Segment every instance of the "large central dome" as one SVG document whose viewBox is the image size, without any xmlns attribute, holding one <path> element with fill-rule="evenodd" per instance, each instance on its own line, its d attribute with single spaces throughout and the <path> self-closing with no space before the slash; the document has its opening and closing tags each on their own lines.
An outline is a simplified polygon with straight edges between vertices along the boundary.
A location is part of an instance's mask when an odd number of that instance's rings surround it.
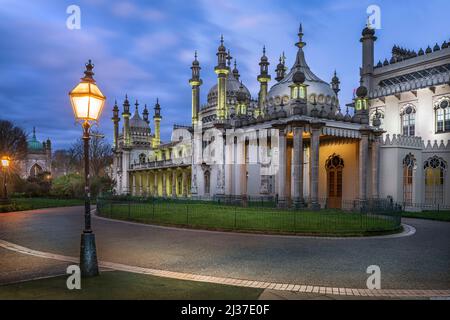
<svg viewBox="0 0 450 320">
<path fill-rule="evenodd" d="M 241 90 L 241 82 L 235 78 L 235 76 L 230 72 L 227 77 L 226 85 L 226 89 L 227 105 L 236 105 L 237 97 L 240 91 L 243 90 L 245 94 L 247 99 L 250 100 L 251 96 L 248 88 L 243 85 Z M 207 98 L 208 102 L 208 107 L 217 106 L 218 85 L 216 84 L 209 90 Z"/>
<path fill-rule="evenodd" d="M 313 73 L 306 62 L 303 47 L 306 44 L 301 41 L 297 44 L 299 47 L 295 62 L 289 73 L 278 83 L 271 87 L 267 97 L 266 104 L 271 107 L 273 106 L 285 105 L 289 103 L 290 99 L 290 87 L 293 83 L 293 76 L 297 71 L 301 71 L 305 76 L 305 84 L 308 85 L 307 90 L 309 103 L 317 102 L 317 104 L 333 107 L 337 106 L 338 103 L 336 95 L 329 84 L 321 79 Z"/>
</svg>

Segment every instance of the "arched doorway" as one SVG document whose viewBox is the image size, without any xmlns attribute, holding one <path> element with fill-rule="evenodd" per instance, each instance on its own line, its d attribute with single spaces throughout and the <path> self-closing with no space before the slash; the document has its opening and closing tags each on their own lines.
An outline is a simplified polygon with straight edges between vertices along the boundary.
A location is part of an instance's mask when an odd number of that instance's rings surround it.
<svg viewBox="0 0 450 320">
<path fill-rule="evenodd" d="M 43 170 L 42 169 L 38 164 L 35 164 L 31 167 L 30 172 L 30 177 L 34 177 L 33 178 L 38 176 Z"/>
<path fill-rule="evenodd" d="M 339 155 L 333 154 L 328 159 L 326 162 L 327 178 L 327 189 L 328 203 L 328 207 L 338 209 L 342 208 L 342 193 L 343 185 L 342 183 L 343 179 L 343 175 L 344 161 Z"/>
</svg>

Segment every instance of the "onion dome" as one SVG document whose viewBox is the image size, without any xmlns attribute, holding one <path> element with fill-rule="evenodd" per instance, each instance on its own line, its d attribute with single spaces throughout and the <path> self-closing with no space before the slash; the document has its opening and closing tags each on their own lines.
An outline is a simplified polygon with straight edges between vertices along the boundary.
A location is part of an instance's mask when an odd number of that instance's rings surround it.
<svg viewBox="0 0 450 320">
<path fill-rule="evenodd" d="M 236 79 L 230 72 L 226 79 L 226 94 L 227 102 L 236 99 L 238 95 L 241 90 L 241 82 Z M 209 107 L 213 106 L 217 106 L 218 84 L 216 83 L 209 91 L 207 96 L 208 106 Z M 246 97 L 247 101 L 251 99 L 251 95 L 250 92 L 246 86 L 242 84 L 242 91 L 245 92 Z"/>
<path fill-rule="evenodd" d="M 239 72 L 237 68 L 237 63 L 235 58 L 234 63 L 234 69 L 232 71 L 233 75 L 236 80 L 239 80 L 240 76 Z"/>
<path fill-rule="evenodd" d="M 440 50 L 440 46 L 436 43 L 433 49 L 434 53 L 435 52 Z"/>
<path fill-rule="evenodd" d="M 306 78 L 305 74 L 300 70 L 299 70 L 295 72 L 292 78 L 293 83 L 296 84 L 303 84 L 305 82 Z"/>
<path fill-rule="evenodd" d="M 368 91 L 366 87 L 362 85 L 356 90 L 356 94 L 359 98 L 363 98 L 367 97 Z"/>
<path fill-rule="evenodd" d="M 382 62 L 381 61 L 380 59 L 379 62 L 377 64 L 377 68 L 379 68 L 383 66 Z"/>
<path fill-rule="evenodd" d="M 349 113 L 348 107 L 347 106 L 346 113 L 343 120 L 346 122 L 351 122 L 352 120 L 352 118 Z"/>
<path fill-rule="evenodd" d="M 449 46 L 447 42 L 448 41 L 444 41 L 444 43 L 443 43 L 441 48 L 443 49 L 447 49 Z"/>
<path fill-rule="evenodd" d="M 432 52 L 432 50 L 430 46 L 428 46 L 425 52 L 427 54 L 433 53 Z"/>
<path fill-rule="evenodd" d="M 418 56 L 420 56 L 424 55 L 424 51 L 421 47 L 420 50 L 418 52 Z"/>
<path fill-rule="evenodd" d="M 374 36 L 375 34 L 375 29 L 373 28 L 369 25 L 367 26 L 363 29 L 362 34 L 363 37 L 370 36 Z"/>
<path fill-rule="evenodd" d="M 305 57 L 304 48 L 306 44 L 303 40 L 303 31 L 301 26 L 298 34 L 299 40 L 296 44 L 298 50 L 294 64 L 285 77 L 270 88 L 267 97 L 267 105 L 270 107 L 275 107 L 281 105 L 281 103 L 287 104 L 291 96 L 291 87 L 294 83 L 294 76 L 298 71 L 302 72 L 304 76 L 304 80 L 303 83 L 308 86 L 308 100 L 311 101 L 315 96 L 320 104 L 324 104 L 330 107 L 335 107 L 337 103 L 337 98 L 329 83 L 325 82 L 316 75 L 314 73 L 307 64 Z M 303 79 L 299 78 L 300 74 L 298 74 L 295 80 L 303 80 Z"/>
<path fill-rule="evenodd" d="M 244 101 L 245 103 L 248 98 L 248 96 L 244 86 L 243 85 L 241 80 L 239 90 L 236 96 L 238 102 L 243 103 Z"/>
<path fill-rule="evenodd" d="M 148 123 L 141 118 L 139 114 L 138 106 L 139 106 L 138 102 L 136 99 L 135 107 L 135 111 L 133 115 L 130 120 L 130 127 L 133 128 L 148 128 Z"/>
<path fill-rule="evenodd" d="M 27 145 L 29 153 L 30 152 L 36 152 L 43 151 L 43 144 L 37 140 L 36 135 L 35 127 L 33 127 L 33 135 L 31 139 L 27 141 Z"/>
<path fill-rule="evenodd" d="M 147 108 L 147 104 L 146 103 L 144 108 L 143 115 L 143 119 L 148 125 L 149 123 L 149 113 Z"/>
<path fill-rule="evenodd" d="M 339 121 L 343 121 L 344 117 L 342 113 L 341 114 L 341 110 L 339 107 L 338 112 L 335 116 L 335 120 Z"/>
<path fill-rule="evenodd" d="M 389 62 L 386 58 L 383 63 L 383 66 L 388 66 L 389 64 Z"/>
</svg>

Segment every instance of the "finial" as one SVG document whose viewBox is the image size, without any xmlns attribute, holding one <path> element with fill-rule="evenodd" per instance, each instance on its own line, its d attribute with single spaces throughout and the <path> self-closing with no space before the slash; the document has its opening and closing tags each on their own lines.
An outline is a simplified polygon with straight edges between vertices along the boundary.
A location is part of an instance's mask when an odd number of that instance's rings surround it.
<svg viewBox="0 0 450 320">
<path fill-rule="evenodd" d="M 197 50 L 195 50 L 195 54 L 194 55 L 196 61 L 197 59 Z"/>
<path fill-rule="evenodd" d="M 137 111 L 139 104 L 137 98 L 135 104 L 136 109 Z"/>
<path fill-rule="evenodd" d="M 306 44 L 303 40 L 303 36 L 304 36 L 302 24 L 300 23 L 299 31 L 298 35 L 299 39 L 299 42 L 295 44 L 298 48 L 302 49 Z"/>
<path fill-rule="evenodd" d="M 221 45 L 223 45 L 224 41 L 223 34 L 221 34 L 221 41 L 220 39 Z"/>
<path fill-rule="evenodd" d="M 263 49 L 263 55 L 267 54 L 266 53 L 266 48 L 264 44 Z"/>
<path fill-rule="evenodd" d="M 36 139 L 36 130 L 34 125 L 33 128 L 33 138 Z"/>
<path fill-rule="evenodd" d="M 234 67 L 236 70 L 237 66 L 237 62 L 235 58 L 234 60 Z"/>
<path fill-rule="evenodd" d="M 94 64 L 92 64 L 92 60 L 90 59 L 89 58 L 88 63 L 85 64 L 86 70 L 84 71 L 85 77 L 84 76 L 83 80 L 87 81 L 91 81 L 95 80 L 93 78 L 94 72 L 92 71 L 94 67 Z"/>
<path fill-rule="evenodd" d="M 231 55 L 230 50 L 228 50 L 227 56 L 226 60 L 227 58 L 227 63 L 229 68 L 231 65 L 231 60 L 233 59 Z"/>
</svg>

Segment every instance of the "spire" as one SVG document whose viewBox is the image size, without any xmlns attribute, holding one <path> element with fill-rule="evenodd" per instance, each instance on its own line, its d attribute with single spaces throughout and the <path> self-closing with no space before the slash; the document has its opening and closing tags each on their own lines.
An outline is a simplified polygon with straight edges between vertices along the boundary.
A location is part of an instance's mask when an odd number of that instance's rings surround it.
<svg viewBox="0 0 450 320">
<path fill-rule="evenodd" d="M 33 139 L 36 140 L 36 129 L 34 125 L 33 128 Z"/>
<path fill-rule="evenodd" d="M 137 115 L 138 113 L 138 108 L 139 104 L 137 99 L 136 98 L 135 107 L 135 111 Z"/>
<path fill-rule="evenodd" d="M 217 56 L 218 60 L 218 65 L 217 63 L 216 69 L 224 69 L 227 67 L 226 64 L 227 54 L 226 49 L 224 45 L 223 35 L 221 35 L 220 45 L 218 48 Z"/>
<path fill-rule="evenodd" d="M 123 110 L 124 108 L 123 114 L 128 114 L 129 116 L 129 112 L 130 108 L 129 110 L 130 105 L 129 103 L 127 94 L 126 93 L 125 99 L 123 103 Z"/>
<path fill-rule="evenodd" d="M 276 76 L 275 80 L 279 82 L 285 77 L 285 72 L 287 68 L 286 69 L 285 64 L 284 51 L 283 53 L 279 58 L 279 63 L 275 71 L 277 76 Z"/>
<path fill-rule="evenodd" d="M 156 103 L 154 109 L 154 118 L 159 117 L 160 119 L 161 115 L 161 108 L 159 102 L 159 98 L 157 98 Z"/>
<path fill-rule="evenodd" d="M 148 120 L 149 113 L 147 108 L 147 104 L 145 104 L 143 114 L 143 119 L 146 123 L 147 121 L 147 125 L 149 122 L 149 118 Z"/>
<path fill-rule="evenodd" d="M 237 68 L 237 63 L 235 58 L 234 61 L 234 68 L 232 72 L 235 79 L 238 80 L 239 80 L 240 76 L 239 72 Z"/>
<path fill-rule="evenodd" d="M 331 86 L 333 91 L 335 92 L 336 96 L 337 96 L 340 91 L 340 81 L 338 77 L 337 78 L 337 73 L 335 69 L 334 74 L 334 75 L 331 82 Z"/>
<path fill-rule="evenodd" d="M 299 41 L 300 42 L 296 43 L 296 46 L 300 49 L 301 49 L 306 46 L 306 44 L 303 40 L 303 36 L 304 36 L 302 24 L 300 23 L 299 31 L 298 35 L 299 39 Z"/>
</svg>

